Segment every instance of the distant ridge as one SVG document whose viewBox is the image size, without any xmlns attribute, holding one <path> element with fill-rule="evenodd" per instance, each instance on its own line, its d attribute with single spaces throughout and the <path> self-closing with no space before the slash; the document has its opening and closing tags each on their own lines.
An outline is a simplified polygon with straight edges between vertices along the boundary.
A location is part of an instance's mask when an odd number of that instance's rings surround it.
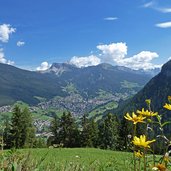
<svg viewBox="0 0 171 171">
<path fill-rule="evenodd" d="M 92 66 L 83 68 L 77 68 L 76 66 L 65 63 L 54 63 L 48 70 L 41 72 L 36 72 L 24 70 L 8 65 L 4 64 L 0 64 L 0 106 L 12 104 L 17 101 L 22 101 L 31 105 L 36 105 L 40 106 L 44 109 L 52 108 L 60 110 L 68 110 L 77 114 L 82 114 L 91 111 L 98 106 L 105 104 L 107 104 L 112 101 L 117 103 L 121 100 L 124 100 L 133 95 L 137 92 L 150 80 L 151 76 L 147 74 L 142 74 L 141 72 L 135 71 L 125 67 L 115 66 L 108 64 L 101 64 L 96 66 Z"/>
<path fill-rule="evenodd" d="M 23 101 L 31 105 L 36 104 L 40 101 L 34 97 L 37 96 L 41 96 L 45 97 L 49 99 L 56 95 L 61 95 L 60 87 L 61 87 L 60 83 L 56 80 L 58 79 L 52 75 L 47 74 L 43 74 L 31 71 L 20 69 L 10 65 L 0 63 L 0 106 L 11 104 L 19 100 Z"/>
<path fill-rule="evenodd" d="M 135 111 L 135 110 L 146 106 L 145 100 L 147 99 L 151 99 L 152 103 L 152 108 L 153 110 L 166 113 L 166 110 L 163 109 L 163 105 L 167 102 L 167 98 L 170 94 L 171 96 L 171 60 L 164 64 L 163 66 L 160 73 L 150 80 L 140 92 L 139 92 L 132 98 L 123 104 L 120 105 L 115 111 L 115 112 L 124 114 L 125 113 L 129 111 Z"/>
</svg>

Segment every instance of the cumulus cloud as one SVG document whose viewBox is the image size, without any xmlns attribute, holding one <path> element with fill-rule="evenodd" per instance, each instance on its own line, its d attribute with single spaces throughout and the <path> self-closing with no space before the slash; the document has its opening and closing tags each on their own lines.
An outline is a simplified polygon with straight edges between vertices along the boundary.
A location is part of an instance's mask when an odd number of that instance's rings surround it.
<svg viewBox="0 0 171 171">
<path fill-rule="evenodd" d="M 87 57 L 78 57 L 76 56 L 72 57 L 72 59 L 70 61 L 71 64 L 75 65 L 80 68 L 82 67 L 95 66 L 101 63 L 101 59 L 94 55 L 91 55 Z"/>
<path fill-rule="evenodd" d="M 140 69 L 149 70 L 147 69 L 152 69 L 160 67 L 159 65 L 155 65 L 151 63 L 152 60 L 160 56 L 155 52 L 145 51 L 143 51 L 131 57 L 125 58 L 121 60 L 117 61 L 117 64 L 123 66 L 127 66 L 125 67 L 131 68 L 136 70 Z"/>
<path fill-rule="evenodd" d="M 0 48 L 0 63 L 9 64 L 10 65 L 14 65 L 14 62 L 6 59 L 5 56 L 4 52 L 2 48 Z"/>
<path fill-rule="evenodd" d="M 104 60 L 107 62 L 113 62 L 121 59 L 125 57 L 126 54 L 127 56 L 127 48 L 126 43 L 119 42 L 121 43 L 113 43 L 106 45 L 98 45 L 97 48 L 98 49 L 102 52 L 100 55 L 103 59 Z"/>
<path fill-rule="evenodd" d="M 102 57 L 104 62 L 108 62 L 116 65 L 128 67 L 134 69 L 143 69 L 145 70 L 154 68 L 158 66 L 151 63 L 151 62 L 153 59 L 158 57 L 158 55 L 156 52 L 144 51 L 141 52 L 131 57 L 126 57 L 127 53 L 127 51 L 128 47 L 127 47 L 126 43 L 121 42 L 119 43 L 114 43 L 106 45 L 101 45 L 97 46 L 98 49 L 102 51 L 101 57 Z"/>
<path fill-rule="evenodd" d="M 170 28 L 171 26 L 171 21 L 167 22 L 165 22 L 156 24 L 156 27 L 163 28 Z"/>
<path fill-rule="evenodd" d="M 129 57 L 127 57 L 127 54 L 128 48 L 126 44 L 127 43 L 121 42 L 118 43 L 115 43 L 99 45 L 97 47 L 98 50 L 100 51 L 98 55 L 94 55 L 82 57 L 73 57 L 70 61 L 70 63 L 75 65 L 78 67 L 85 67 L 93 65 L 97 65 L 101 63 L 109 63 L 115 65 L 123 66 L 137 70 L 139 69 L 143 69 L 145 70 L 157 68 L 161 67 L 161 65 L 156 65 L 152 63 L 152 60 L 160 56 L 155 52 L 147 51 L 143 51 L 139 53 Z"/>
<path fill-rule="evenodd" d="M 24 46 L 25 44 L 25 42 L 23 41 L 18 41 L 17 44 L 18 47 Z"/>
<path fill-rule="evenodd" d="M 16 29 L 11 27 L 11 25 L 7 24 L 4 24 L 0 25 L 0 41 L 4 42 L 2 43 L 7 43 L 9 39 L 10 34 L 14 33 L 16 30 Z"/>
<path fill-rule="evenodd" d="M 47 63 L 49 62 L 44 61 L 46 62 L 42 62 L 40 66 L 35 69 L 38 71 L 44 71 L 48 69 L 51 65 Z"/>
<path fill-rule="evenodd" d="M 119 18 L 115 17 L 107 17 L 103 19 L 109 21 L 117 20 Z"/>
</svg>

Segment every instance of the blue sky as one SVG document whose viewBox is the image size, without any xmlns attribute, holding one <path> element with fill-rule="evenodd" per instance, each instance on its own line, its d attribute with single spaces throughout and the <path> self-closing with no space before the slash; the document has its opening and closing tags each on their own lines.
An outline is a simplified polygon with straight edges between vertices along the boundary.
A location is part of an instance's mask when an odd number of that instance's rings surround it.
<svg viewBox="0 0 171 171">
<path fill-rule="evenodd" d="M 11 64 L 18 67 L 33 70 L 40 69 L 45 69 L 50 66 L 53 62 L 69 62 L 80 67 L 92 65 L 96 65 L 103 62 L 107 62 L 116 65 L 121 65 L 136 69 L 148 69 L 158 67 L 167 61 L 171 56 L 171 4 L 170 0 L 128 0 L 130 1 L 122 0 L 37 0 L 35 1 L 31 0 L 27 1 L 19 0 L 0 0 L 0 62 Z"/>
</svg>

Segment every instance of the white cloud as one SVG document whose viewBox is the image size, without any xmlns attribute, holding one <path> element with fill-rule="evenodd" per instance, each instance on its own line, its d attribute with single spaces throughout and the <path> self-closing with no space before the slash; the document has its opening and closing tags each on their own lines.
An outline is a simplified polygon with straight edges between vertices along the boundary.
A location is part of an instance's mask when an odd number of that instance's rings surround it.
<svg viewBox="0 0 171 171">
<path fill-rule="evenodd" d="M 18 41 L 17 44 L 18 47 L 24 46 L 25 44 L 25 42 L 23 41 Z"/>
<path fill-rule="evenodd" d="M 125 57 L 126 54 L 127 56 L 127 48 L 126 43 L 125 43 L 119 42 L 121 43 L 113 43 L 106 45 L 98 45 L 97 48 L 98 49 L 103 52 L 100 55 L 103 59 L 104 60 L 107 62 L 112 62 L 116 61 Z"/>
<path fill-rule="evenodd" d="M 142 69 L 146 70 L 151 69 L 155 69 L 153 68 L 159 67 L 159 65 L 155 65 L 151 63 L 152 60 L 160 56 L 155 52 L 145 51 L 143 51 L 138 54 L 131 57 L 125 58 L 121 60 L 117 61 L 117 64 L 123 66 L 127 66 L 125 67 L 136 69 L 134 70 Z"/>
<path fill-rule="evenodd" d="M 119 18 L 115 17 L 107 17 L 103 19 L 109 21 L 117 20 Z"/>
<path fill-rule="evenodd" d="M 42 62 L 40 66 L 35 69 L 38 71 L 44 71 L 48 69 L 51 65 L 47 63 L 49 62 L 44 61 L 46 62 Z"/>
<path fill-rule="evenodd" d="M 1 47 L 0 52 L 0 63 L 6 63 L 6 61 L 3 50 Z"/>
<path fill-rule="evenodd" d="M 16 63 L 14 61 L 8 60 L 6 64 L 10 65 L 14 65 Z"/>
<path fill-rule="evenodd" d="M 127 51 L 128 47 L 127 47 L 126 43 L 120 42 L 119 43 L 115 43 L 100 45 L 97 46 L 97 48 L 100 52 L 98 55 L 94 55 L 82 57 L 73 57 L 70 61 L 70 63 L 75 65 L 78 67 L 85 67 L 93 65 L 97 65 L 101 63 L 108 63 L 116 65 L 123 66 L 137 70 L 139 69 L 143 69 L 145 70 L 161 67 L 161 65 L 156 65 L 152 63 L 152 60 L 160 56 L 155 52 L 147 51 L 143 51 L 137 54 L 130 57 L 127 57 Z"/>
<path fill-rule="evenodd" d="M 158 57 L 158 55 L 156 52 L 144 51 L 141 52 L 131 57 L 126 57 L 128 48 L 126 44 L 127 43 L 114 43 L 107 45 L 101 45 L 97 46 L 98 49 L 102 51 L 101 57 L 102 56 L 104 60 L 105 63 L 106 61 L 117 65 L 128 67 L 134 69 L 146 69 L 144 70 L 151 69 L 156 67 L 158 67 L 151 63 L 151 62 L 153 59 Z"/>
<path fill-rule="evenodd" d="M 87 57 L 77 57 L 75 56 L 71 58 L 70 63 L 80 68 L 83 67 L 93 66 L 97 65 L 101 63 L 101 59 L 94 55 L 91 55 Z"/>
<path fill-rule="evenodd" d="M 168 60 L 171 60 L 171 57 L 169 57 Z"/>
<path fill-rule="evenodd" d="M 151 1 L 149 2 L 144 4 L 143 7 L 146 8 L 152 7 L 155 3 L 153 2 L 155 1 Z"/>
<path fill-rule="evenodd" d="M 159 6 L 159 5 L 157 1 L 153 0 L 154 1 L 151 1 L 143 5 L 144 8 L 150 8 L 163 13 L 171 13 L 171 8 L 170 7 L 168 8 L 164 7 L 166 8 Z"/>
<path fill-rule="evenodd" d="M 158 67 L 151 63 L 151 62 L 153 59 L 158 57 L 158 55 L 156 52 L 144 51 L 140 52 L 140 53 L 135 55 L 131 57 L 126 57 L 127 53 L 127 51 L 128 47 L 127 47 L 126 43 L 125 43 L 119 42 L 121 43 L 114 43 L 107 45 L 101 45 L 97 46 L 98 49 L 102 51 L 101 57 L 102 57 L 104 62 L 108 62 L 113 64 L 128 67 L 134 69 L 146 69 L 144 70 L 151 69 L 156 67 Z"/>
<path fill-rule="evenodd" d="M 0 25 L 0 41 L 4 42 L 2 43 L 7 43 L 9 39 L 10 34 L 14 33 L 16 30 L 16 29 L 11 27 L 11 25 L 7 24 L 4 24 Z"/>
<path fill-rule="evenodd" d="M 161 28 L 170 28 L 171 26 L 171 21 L 167 22 L 165 22 L 156 24 L 155 26 Z"/>
<path fill-rule="evenodd" d="M 150 2 L 143 5 L 144 8 L 150 8 L 157 11 L 164 13 L 171 13 L 171 8 L 170 7 L 168 8 L 164 8 L 159 6 L 157 2 L 156 4 L 156 0 L 155 2 L 154 0 Z M 156 27 L 163 28 L 170 28 L 171 26 L 171 21 L 167 22 L 159 23 L 155 24 Z"/>
<path fill-rule="evenodd" d="M 14 61 L 7 60 L 5 57 L 5 56 L 4 52 L 2 48 L 0 48 L 0 63 L 9 64 L 10 65 L 14 65 Z"/>
<path fill-rule="evenodd" d="M 158 12 L 159 11 L 163 13 L 171 13 L 171 8 L 158 8 Z"/>
</svg>

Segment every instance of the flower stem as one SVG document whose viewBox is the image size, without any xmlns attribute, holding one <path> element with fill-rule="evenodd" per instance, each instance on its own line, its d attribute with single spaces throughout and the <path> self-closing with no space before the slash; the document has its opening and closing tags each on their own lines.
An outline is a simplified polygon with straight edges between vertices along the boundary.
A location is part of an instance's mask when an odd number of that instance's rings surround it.
<svg viewBox="0 0 171 171">
<path fill-rule="evenodd" d="M 144 148 L 144 171 L 146 171 L 146 148 Z"/>
<path fill-rule="evenodd" d="M 135 144 L 133 147 L 133 155 L 134 167 L 134 171 L 136 171 L 136 158 L 135 153 L 136 149 L 135 151 Z M 136 124 L 134 124 L 133 134 L 133 138 L 136 134 Z"/>
<path fill-rule="evenodd" d="M 140 169 L 141 163 L 141 159 L 139 159 L 139 162 L 138 171 L 142 171 Z"/>
</svg>

